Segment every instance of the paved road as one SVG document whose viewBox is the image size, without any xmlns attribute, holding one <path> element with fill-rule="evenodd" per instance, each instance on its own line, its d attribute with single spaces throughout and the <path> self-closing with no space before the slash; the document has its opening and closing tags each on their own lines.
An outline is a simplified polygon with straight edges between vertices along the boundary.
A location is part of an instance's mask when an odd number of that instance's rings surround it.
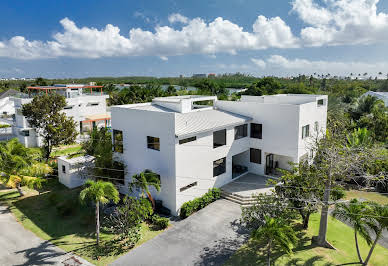
<svg viewBox="0 0 388 266">
<path fill-rule="evenodd" d="M 66 265 L 67 262 L 70 265 L 92 265 L 79 257 L 75 257 L 81 264 L 75 264 L 72 258 L 74 255 L 65 253 L 64 251 L 53 245 L 49 242 L 39 238 L 31 232 L 27 230 L 20 224 L 16 221 L 14 216 L 10 212 L 7 206 L 0 205 L 0 266 L 15 265 Z"/>
<path fill-rule="evenodd" d="M 215 202 L 184 220 L 177 222 L 171 228 L 119 258 L 111 265 L 159 265 L 179 266 L 188 265 L 221 265 L 245 242 L 248 236 L 245 230 L 239 226 L 238 220 L 241 216 L 241 206 L 223 199 Z"/>
</svg>

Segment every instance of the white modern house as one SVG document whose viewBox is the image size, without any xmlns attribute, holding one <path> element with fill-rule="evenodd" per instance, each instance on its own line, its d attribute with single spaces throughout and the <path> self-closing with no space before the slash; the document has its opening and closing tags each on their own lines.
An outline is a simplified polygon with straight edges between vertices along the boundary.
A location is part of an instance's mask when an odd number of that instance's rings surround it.
<svg viewBox="0 0 388 266">
<path fill-rule="evenodd" d="M 90 130 L 94 127 L 110 126 L 110 114 L 107 110 L 106 100 L 109 96 L 102 93 L 101 86 L 90 86 L 79 84 L 63 85 L 59 85 L 39 87 L 28 87 L 28 94 L 21 94 L 12 98 L 14 102 L 15 114 L 15 119 L 13 127 L 13 134 L 27 147 L 32 147 L 41 146 L 42 142 L 41 138 L 38 136 L 34 128 L 31 128 L 22 113 L 22 106 L 32 101 L 34 96 L 40 94 L 44 93 L 48 94 L 57 93 L 65 96 L 67 105 L 63 111 L 67 116 L 72 117 L 77 124 L 77 131 L 81 134 Z M 99 89 L 100 91 L 93 91 L 93 89 Z"/>
<path fill-rule="evenodd" d="M 152 192 L 154 197 L 163 201 L 163 205 L 170 209 L 173 214 L 177 215 L 182 204 L 207 192 L 209 188 L 222 186 L 248 173 L 260 175 L 276 175 L 275 168 L 290 168 L 289 162 L 297 163 L 304 157 L 308 157 L 307 150 L 308 140 L 319 132 L 325 132 L 327 115 L 327 96 L 323 95 L 289 95 L 255 96 L 242 96 L 241 101 L 220 101 L 214 96 L 177 96 L 156 98 L 150 103 L 115 106 L 111 108 L 113 136 L 116 157 L 126 164 L 126 184 L 131 181 L 131 176 L 144 170 L 149 169 L 159 174 L 161 182 L 161 193 Z M 128 193 L 124 186 L 121 192 Z"/>
<path fill-rule="evenodd" d="M 368 95 L 378 98 L 378 99 L 383 101 L 386 107 L 388 107 L 388 92 L 379 92 L 369 91 L 364 94 L 363 93 L 363 97 Z"/>
<path fill-rule="evenodd" d="M 11 116 L 15 113 L 14 103 L 11 99 L 11 97 L 19 93 L 18 92 L 18 91 L 11 89 L 10 89 L 0 93 L 0 115 L 4 115 Z"/>
</svg>

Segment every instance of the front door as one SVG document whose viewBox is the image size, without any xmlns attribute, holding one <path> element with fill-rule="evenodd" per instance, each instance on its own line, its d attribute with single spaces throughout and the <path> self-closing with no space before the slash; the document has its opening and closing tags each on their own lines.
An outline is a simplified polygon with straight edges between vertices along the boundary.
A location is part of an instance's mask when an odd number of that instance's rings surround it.
<svg viewBox="0 0 388 266">
<path fill-rule="evenodd" d="M 268 154 L 266 157 L 266 167 L 265 171 L 266 175 L 268 175 L 272 173 L 273 171 L 274 166 L 273 163 L 274 165 L 273 158 L 273 154 Z"/>
</svg>

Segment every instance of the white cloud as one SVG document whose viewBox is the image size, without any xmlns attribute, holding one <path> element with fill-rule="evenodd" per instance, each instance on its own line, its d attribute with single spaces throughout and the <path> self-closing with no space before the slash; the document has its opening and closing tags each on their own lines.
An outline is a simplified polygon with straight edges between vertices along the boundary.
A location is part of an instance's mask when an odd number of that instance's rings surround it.
<svg viewBox="0 0 388 266">
<path fill-rule="evenodd" d="M 164 56 L 160 56 L 160 59 L 164 61 L 168 61 L 168 57 Z"/>
<path fill-rule="evenodd" d="M 388 42 L 388 14 L 381 12 L 377 12 L 377 4 L 380 0 L 326 0 L 322 2 L 325 6 L 320 6 L 312 0 L 295 0 L 292 2 L 293 10 L 305 24 L 309 25 L 301 30 L 300 36 L 305 45 L 315 46 L 330 45 L 342 45 L 369 44 L 383 42 Z"/>
<path fill-rule="evenodd" d="M 173 13 L 175 14 L 171 14 L 168 18 L 169 22 L 173 24 L 174 23 L 179 22 L 185 24 L 187 24 L 189 21 L 190 20 L 186 17 L 178 13 Z"/>
<path fill-rule="evenodd" d="M 374 63 L 351 61 L 347 62 L 341 61 L 310 60 L 297 58 L 293 59 L 288 59 L 285 57 L 278 55 L 271 55 L 265 62 L 265 68 L 271 72 L 278 70 L 278 73 L 293 75 L 300 74 L 311 74 L 316 73 L 325 74 L 329 73 L 333 75 L 344 76 L 348 76 L 351 72 L 356 74 L 361 73 L 370 73 L 366 76 L 369 76 L 375 77 L 380 71 L 384 72 L 388 67 L 388 62 L 378 62 Z M 255 63 L 254 58 L 250 59 Z"/>
<path fill-rule="evenodd" d="M 266 66 L 266 62 L 264 60 L 260 59 L 251 58 L 251 61 L 257 66 L 262 69 L 264 69 Z"/>
<path fill-rule="evenodd" d="M 234 54 L 242 50 L 255 50 L 273 47 L 283 48 L 296 46 L 297 40 L 292 34 L 290 28 L 278 17 L 270 19 L 259 16 L 253 25 L 253 32 L 244 31 L 242 27 L 220 17 L 209 23 L 199 18 L 191 19 L 179 30 L 166 26 L 156 26 L 153 32 L 137 28 L 131 28 L 128 37 L 121 34 L 119 28 L 110 24 L 101 29 L 85 27 L 80 28 L 74 22 L 67 18 L 63 18 L 60 22 L 64 30 L 53 35 L 53 40 L 45 42 L 39 41 L 29 41 L 19 36 L 13 38 L 8 41 L 0 42 L 0 57 L 8 57 L 24 59 L 42 58 L 64 56 L 95 58 L 110 56 L 138 56 L 147 55 L 163 57 L 188 54 L 205 54 L 212 55 L 222 52 Z"/>
</svg>

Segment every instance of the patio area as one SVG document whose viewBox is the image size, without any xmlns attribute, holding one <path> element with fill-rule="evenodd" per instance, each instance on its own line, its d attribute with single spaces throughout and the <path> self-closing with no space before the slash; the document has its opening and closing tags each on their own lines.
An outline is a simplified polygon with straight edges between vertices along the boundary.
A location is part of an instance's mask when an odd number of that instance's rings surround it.
<svg viewBox="0 0 388 266">
<path fill-rule="evenodd" d="M 264 193 L 268 194 L 272 193 L 271 190 L 274 186 L 273 185 L 269 186 L 267 185 L 268 179 L 272 179 L 269 177 L 263 176 L 250 173 L 247 174 L 221 187 L 222 191 L 226 192 L 226 193 L 241 197 L 247 198 L 251 198 L 252 194 Z"/>
</svg>

